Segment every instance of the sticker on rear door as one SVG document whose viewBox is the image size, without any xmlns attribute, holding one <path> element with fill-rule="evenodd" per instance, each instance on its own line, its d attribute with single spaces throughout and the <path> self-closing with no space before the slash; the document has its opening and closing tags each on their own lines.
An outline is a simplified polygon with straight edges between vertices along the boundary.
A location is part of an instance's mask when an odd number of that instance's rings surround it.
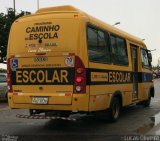
<svg viewBox="0 0 160 141">
<path fill-rule="evenodd" d="M 18 67 L 18 60 L 19 59 L 15 58 L 11 60 L 11 65 L 12 71 L 16 70 Z"/>
<path fill-rule="evenodd" d="M 72 57 L 69 57 L 65 58 L 65 64 L 68 66 L 73 66 L 74 64 L 74 59 Z"/>
</svg>

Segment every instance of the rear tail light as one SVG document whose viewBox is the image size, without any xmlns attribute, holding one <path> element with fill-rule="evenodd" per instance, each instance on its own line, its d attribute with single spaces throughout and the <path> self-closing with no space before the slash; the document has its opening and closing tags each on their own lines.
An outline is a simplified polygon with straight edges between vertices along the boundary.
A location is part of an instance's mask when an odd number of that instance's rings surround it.
<svg viewBox="0 0 160 141">
<path fill-rule="evenodd" d="M 84 69 L 82 68 L 77 68 L 77 70 L 76 70 L 78 74 L 80 74 L 84 72 Z"/>
<path fill-rule="evenodd" d="M 77 83 L 81 83 L 83 81 L 83 77 L 77 77 L 76 80 Z"/>
<path fill-rule="evenodd" d="M 10 59 L 11 58 L 7 59 L 7 78 L 8 88 L 8 92 L 12 92 L 12 86 L 11 73 L 11 68 L 10 63 Z"/>
<path fill-rule="evenodd" d="M 73 89 L 74 93 L 86 93 L 86 70 L 84 65 L 81 59 L 77 56 L 75 56 L 75 74 L 74 87 L 74 91 Z"/>
<path fill-rule="evenodd" d="M 76 86 L 76 90 L 77 92 L 81 92 L 82 89 L 84 89 L 80 86 Z"/>
</svg>

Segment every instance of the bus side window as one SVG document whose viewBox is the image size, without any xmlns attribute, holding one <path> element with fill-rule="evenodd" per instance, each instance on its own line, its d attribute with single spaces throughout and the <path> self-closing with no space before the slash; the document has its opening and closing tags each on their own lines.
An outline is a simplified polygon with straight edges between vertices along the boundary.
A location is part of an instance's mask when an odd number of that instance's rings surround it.
<svg viewBox="0 0 160 141">
<path fill-rule="evenodd" d="M 148 60 L 147 50 L 143 49 L 141 49 L 141 57 L 142 67 L 145 68 L 150 68 L 151 66 Z"/>
<path fill-rule="evenodd" d="M 93 62 L 104 63 L 110 63 L 110 61 L 109 46 L 108 42 L 109 37 L 107 33 L 103 31 L 92 27 L 88 27 L 87 32 L 87 38 L 88 46 L 89 60 Z"/>
<path fill-rule="evenodd" d="M 112 58 L 114 64 L 119 65 L 124 65 L 124 66 L 128 65 L 128 57 L 127 50 L 126 41 L 122 38 L 118 37 L 114 35 L 112 35 L 110 36 L 111 40 L 111 44 Z"/>
</svg>

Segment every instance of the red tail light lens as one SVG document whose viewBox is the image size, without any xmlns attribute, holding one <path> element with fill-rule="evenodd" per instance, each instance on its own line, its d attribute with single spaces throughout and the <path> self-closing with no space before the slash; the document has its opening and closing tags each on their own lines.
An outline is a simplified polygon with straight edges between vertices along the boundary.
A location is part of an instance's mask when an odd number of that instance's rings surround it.
<svg viewBox="0 0 160 141">
<path fill-rule="evenodd" d="M 86 70 L 84 65 L 81 59 L 77 56 L 75 56 L 75 76 L 74 87 L 74 91 L 73 89 L 74 93 L 86 93 Z"/>
<path fill-rule="evenodd" d="M 83 77 L 77 77 L 76 80 L 77 83 L 81 83 L 83 81 Z"/>
</svg>

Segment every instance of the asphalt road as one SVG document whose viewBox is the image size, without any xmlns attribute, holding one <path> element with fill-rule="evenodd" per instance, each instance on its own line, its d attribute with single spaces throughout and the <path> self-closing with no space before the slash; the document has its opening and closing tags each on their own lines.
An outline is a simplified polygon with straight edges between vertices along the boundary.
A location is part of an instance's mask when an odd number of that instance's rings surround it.
<svg viewBox="0 0 160 141">
<path fill-rule="evenodd" d="M 160 135 L 160 132 L 156 133 L 160 128 L 159 121 L 160 123 L 160 114 L 158 114 L 160 111 L 160 94 L 159 96 L 160 88 L 160 80 L 155 80 L 156 93 L 156 97 L 152 101 L 150 108 L 145 108 L 139 105 L 137 106 L 131 106 L 123 110 L 120 118 L 118 122 L 114 123 L 110 123 L 106 121 L 101 120 L 94 117 L 85 117 L 76 121 L 53 120 L 39 119 L 22 119 L 16 118 L 16 114 L 28 114 L 28 110 L 13 110 L 9 108 L 7 103 L 3 102 L 0 102 L 0 140 L 11 139 L 23 141 L 31 140 L 30 141 L 52 140 L 57 141 L 55 140 L 66 141 L 77 141 L 81 140 L 90 141 L 109 141 L 114 139 L 114 141 L 122 140 L 129 140 L 127 135 Z"/>
</svg>

